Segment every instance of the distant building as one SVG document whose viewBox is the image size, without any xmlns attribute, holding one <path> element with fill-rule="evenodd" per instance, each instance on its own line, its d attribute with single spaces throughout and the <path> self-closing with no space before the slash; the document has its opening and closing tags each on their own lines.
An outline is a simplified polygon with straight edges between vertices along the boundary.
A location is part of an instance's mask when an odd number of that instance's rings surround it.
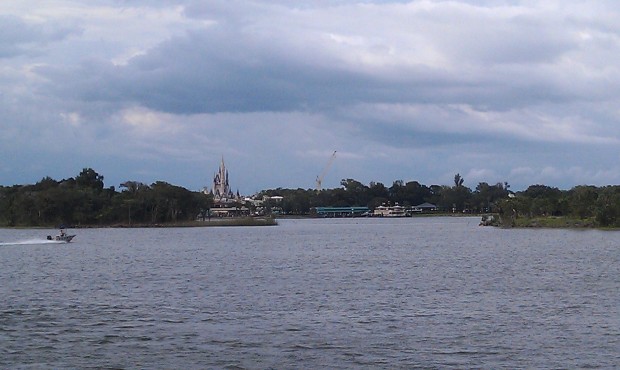
<svg viewBox="0 0 620 370">
<path fill-rule="evenodd" d="M 310 214 L 316 217 L 326 217 L 330 218 L 335 217 L 363 217 L 368 216 L 370 211 L 368 207 L 314 207 L 310 210 Z"/>
<path fill-rule="evenodd" d="M 223 207 L 229 204 L 236 202 L 240 200 L 239 192 L 237 190 L 237 194 L 234 194 L 231 189 L 229 182 L 229 174 L 224 162 L 223 156 L 221 162 L 218 172 L 215 173 L 213 180 L 212 188 L 209 190 L 205 188 L 205 193 L 209 193 L 213 195 L 215 207 Z"/>
<path fill-rule="evenodd" d="M 432 212 L 437 211 L 437 206 L 433 204 L 426 202 L 424 203 L 423 203 L 414 207 L 413 210 L 415 212 Z"/>
</svg>

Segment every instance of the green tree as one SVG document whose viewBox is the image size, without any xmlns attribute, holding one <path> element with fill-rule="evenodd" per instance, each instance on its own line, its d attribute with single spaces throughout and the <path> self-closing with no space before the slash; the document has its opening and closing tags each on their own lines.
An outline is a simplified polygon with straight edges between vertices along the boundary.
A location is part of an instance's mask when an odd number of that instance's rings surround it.
<svg viewBox="0 0 620 370">
<path fill-rule="evenodd" d="M 454 177 L 454 181 L 455 187 L 459 187 L 463 186 L 464 180 L 458 172 Z"/>
<path fill-rule="evenodd" d="M 403 204 L 407 206 L 415 206 L 423 203 L 430 200 L 432 194 L 429 188 L 421 184 L 417 181 L 410 181 L 405 184 Z"/>
<path fill-rule="evenodd" d="M 597 204 L 598 194 L 598 189 L 593 186 L 575 186 L 567 195 L 568 204 L 571 214 L 583 219 L 594 216 L 594 212 Z"/>
<path fill-rule="evenodd" d="M 342 185 L 346 194 L 345 197 L 347 201 L 347 206 L 366 206 L 369 201 L 369 188 L 358 181 L 351 179 L 342 179 L 341 182 L 341 187 Z"/>
<path fill-rule="evenodd" d="M 78 187 L 91 188 L 97 190 L 102 190 L 104 186 L 104 177 L 91 168 L 84 168 L 80 173 L 75 179 L 75 181 Z"/>
<path fill-rule="evenodd" d="M 509 193 L 507 183 L 497 183 L 494 185 L 490 185 L 485 182 L 480 182 L 477 186 L 473 194 L 472 205 L 475 210 L 479 212 L 495 212 L 497 203 L 501 199 L 507 198 Z"/>
<path fill-rule="evenodd" d="M 472 194 L 471 189 L 463 185 L 465 180 L 457 173 L 454 178 L 454 186 L 451 187 L 447 186 L 443 186 L 438 190 L 439 196 L 438 205 L 443 209 L 447 209 L 453 212 L 466 212 L 470 211 Z M 437 189 L 435 189 L 435 194 L 437 193 Z"/>
<path fill-rule="evenodd" d="M 388 202 L 390 194 L 388 188 L 386 188 L 384 184 L 379 182 L 370 182 L 368 191 L 369 199 L 368 203 L 366 206 L 373 210 L 377 207 Z"/>
<path fill-rule="evenodd" d="M 605 227 L 620 227 L 620 186 L 608 186 L 601 189 L 596 203 L 595 218 L 599 225 Z"/>
<path fill-rule="evenodd" d="M 405 190 L 404 181 L 402 180 L 394 180 L 392 186 L 388 189 L 389 191 L 389 199 L 390 203 L 396 204 L 396 203 L 400 204 L 404 202 L 405 194 Z"/>
<path fill-rule="evenodd" d="M 561 215 L 560 200 L 562 193 L 558 188 L 538 184 L 529 186 L 525 191 L 520 194 L 531 199 L 529 212 L 530 216 L 538 216 Z"/>
</svg>

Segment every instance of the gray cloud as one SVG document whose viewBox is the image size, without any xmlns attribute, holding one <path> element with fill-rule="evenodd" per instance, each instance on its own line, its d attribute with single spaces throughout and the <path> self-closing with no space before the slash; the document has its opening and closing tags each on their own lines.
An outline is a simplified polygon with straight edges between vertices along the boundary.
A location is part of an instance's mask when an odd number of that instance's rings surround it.
<svg viewBox="0 0 620 370">
<path fill-rule="evenodd" d="M 28 173 L 39 173 L 60 159 L 81 170 L 84 158 L 117 175 L 107 175 L 116 182 L 129 179 L 128 172 L 158 179 L 175 178 L 193 188 L 206 179 L 191 178 L 201 167 L 216 166 L 222 153 L 244 173 L 269 175 L 240 177 L 240 182 L 254 182 L 253 186 L 293 186 L 297 183 L 311 184 L 318 167 L 334 149 L 341 153 L 334 167 L 334 187 L 342 177 L 388 182 L 398 178 L 415 178 L 425 183 L 449 182 L 456 171 L 468 175 L 468 181 L 505 181 L 525 185 L 531 179 L 562 184 L 617 181 L 620 171 L 613 160 L 619 137 L 617 104 L 620 88 L 618 5 L 613 2 L 586 3 L 569 1 L 554 4 L 519 1 L 486 2 L 476 1 L 305 1 L 301 2 L 201 1 L 101 1 L 53 10 L 43 8 L 27 17 L 18 10 L 4 17 L 0 42 L 0 112 L 4 117 L 2 154 L 43 150 L 50 159 Z M 72 137 L 78 156 L 40 144 L 53 141 L 59 131 Z M 0 161 L 0 180 L 11 178 L 10 163 Z M 114 164 L 122 161 L 129 164 L 116 168 Z"/>
<path fill-rule="evenodd" d="M 510 11 L 499 15 L 471 6 L 438 5 L 434 12 L 408 4 L 392 5 L 378 18 L 373 10 L 353 5 L 337 11 L 315 9 L 288 13 L 286 8 L 253 4 L 249 13 L 239 13 L 239 3 L 216 3 L 190 6 L 185 12 L 214 21 L 212 25 L 174 37 L 119 67 L 105 61 L 88 61 L 77 67 L 59 67 L 63 70 L 41 69 L 41 74 L 52 79 L 52 84 L 64 87 L 66 93 L 89 100 L 120 101 L 127 99 L 154 109 L 178 113 L 276 111 L 331 108 L 349 104 L 381 102 L 469 104 L 490 109 L 505 109 L 509 107 L 587 98 L 578 91 L 566 89 L 566 78 L 577 82 L 583 77 L 563 65 L 561 59 L 580 47 L 562 21 Z M 386 31 L 369 32 L 364 25 L 380 27 L 388 20 L 397 24 Z M 349 21 L 348 12 L 358 12 L 360 21 Z M 352 28 L 342 35 L 340 22 L 345 22 Z M 390 49 L 394 54 L 395 63 L 390 61 Z M 295 33 L 295 18 L 300 24 Z M 286 16 L 294 20 L 282 20 Z"/>
<path fill-rule="evenodd" d="M 60 41 L 72 35 L 78 35 L 82 30 L 78 28 L 63 26 L 54 22 L 27 22 L 19 17 L 8 15 L 0 15 L 0 58 L 6 58 L 13 57 L 24 54 L 40 54 L 52 43 Z"/>
</svg>

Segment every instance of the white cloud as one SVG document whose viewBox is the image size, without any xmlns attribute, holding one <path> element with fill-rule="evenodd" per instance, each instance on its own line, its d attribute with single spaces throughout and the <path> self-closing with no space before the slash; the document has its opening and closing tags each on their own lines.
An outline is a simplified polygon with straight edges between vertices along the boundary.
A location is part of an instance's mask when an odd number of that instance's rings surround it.
<svg viewBox="0 0 620 370">
<path fill-rule="evenodd" d="M 475 188 L 475 184 L 482 182 L 486 182 L 490 184 L 494 184 L 498 182 L 497 177 L 495 171 L 490 169 L 484 168 L 472 168 L 462 177 L 467 180 L 469 184 L 472 188 Z"/>
<path fill-rule="evenodd" d="M 75 127 L 79 127 L 81 123 L 81 118 L 79 113 L 77 112 L 71 112 L 67 113 L 61 113 L 60 115 L 64 121 Z"/>
</svg>

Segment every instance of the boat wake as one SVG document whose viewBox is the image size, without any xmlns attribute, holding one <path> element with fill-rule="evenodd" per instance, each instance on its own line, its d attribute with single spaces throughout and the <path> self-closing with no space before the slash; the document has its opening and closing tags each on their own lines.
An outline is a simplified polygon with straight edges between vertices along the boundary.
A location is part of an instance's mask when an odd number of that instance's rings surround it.
<svg viewBox="0 0 620 370">
<path fill-rule="evenodd" d="M 60 241 L 43 239 L 30 239 L 26 240 L 11 242 L 0 242 L 0 246 L 4 246 L 23 245 L 29 245 L 50 244 L 56 244 L 65 243 L 64 241 Z"/>
</svg>

